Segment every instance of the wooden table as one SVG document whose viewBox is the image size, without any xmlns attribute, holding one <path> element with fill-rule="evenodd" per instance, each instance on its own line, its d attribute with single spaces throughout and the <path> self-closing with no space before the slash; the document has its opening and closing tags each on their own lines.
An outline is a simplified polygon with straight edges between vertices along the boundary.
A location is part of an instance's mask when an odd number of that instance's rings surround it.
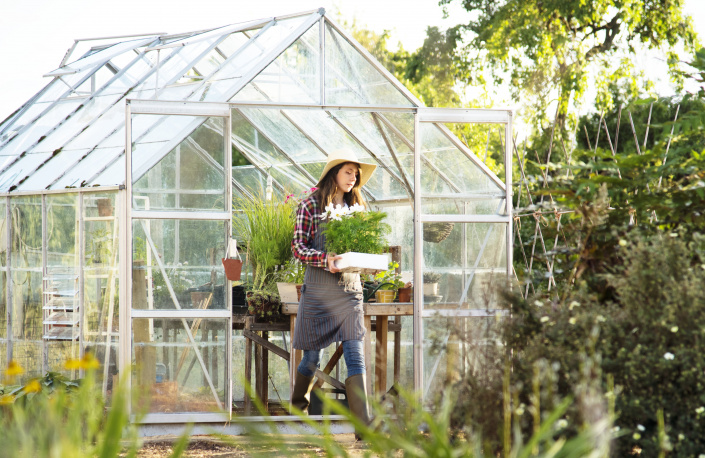
<svg viewBox="0 0 705 458">
<path fill-rule="evenodd" d="M 394 382 L 398 381 L 400 366 L 401 316 L 413 315 L 413 303 L 363 303 L 364 321 L 366 330 L 364 346 L 368 393 L 374 393 L 380 397 L 387 392 L 387 375 L 388 335 L 390 331 L 394 332 Z M 296 315 L 298 311 L 298 303 L 283 303 L 282 312 L 290 316 L 290 332 L 293 339 Z M 340 346 L 322 372 L 318 371 L 319 380 L 316 385 L 320 386 L 324 381 L 331 383 L 328 379 L 321 377 L 319 373 L 329 374 L 342 354 L 342 346 Z M 296 369 L 302 358 L 302 350 L 294 350 L 290 368 L 290 392 L 293 392 L 293 384 Z M 376 316 L 376 324 L 374 328 L 376 337 L 375 368 L 373 378 L 371 361 L 372 353 L 372 316 Z M 396 317 L 391 329 L 388 320 L 390 316 Z"/>
</svg>

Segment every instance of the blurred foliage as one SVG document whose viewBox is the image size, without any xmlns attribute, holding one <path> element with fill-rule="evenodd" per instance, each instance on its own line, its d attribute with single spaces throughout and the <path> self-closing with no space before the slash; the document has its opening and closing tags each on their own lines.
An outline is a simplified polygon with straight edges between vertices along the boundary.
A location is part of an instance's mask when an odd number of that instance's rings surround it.
<svg viewBox="0 0 705 458">
<path fill-rule="evenodd" d="M 660 48 L 668 54 L 668 64 L 672 78 L 681 85 L 683 80 L 677 68 L 681 55 L 695 51 L 697 40 L 692 19 L 683 15 L 684 0 L 669 0 L 657 2 L 648 0 L 628 1 L 601 0 L 586 2 L 580 0 L 531 2 L 516 0 L 440 0 L 442 7 L 456 2 L 472 14 L 469 23 L 456 26 L 463 39 L 456 42 L 456 65 L 464 70 L 465 81 L 476 84 L 482 82 L 487 69 L 497 84 L 508 84 L 513 99 L 528 105 L 530 125 L 539 128 L 554 116 L 546 112 L 552 101 L 558 101 L 557 121 L 561 128 L 566 128 L 570 106 L 580 104 L 591 82 L 597 82 L 598 96 L 598 109 L 610 109 L 610 90 L 621 81 L 622 90 L 633 93 L 636 77 L 633 64 L 627 56 L 642 48 Z M 612 61 L 624 56 L 616 72 Z"/>
</svg>

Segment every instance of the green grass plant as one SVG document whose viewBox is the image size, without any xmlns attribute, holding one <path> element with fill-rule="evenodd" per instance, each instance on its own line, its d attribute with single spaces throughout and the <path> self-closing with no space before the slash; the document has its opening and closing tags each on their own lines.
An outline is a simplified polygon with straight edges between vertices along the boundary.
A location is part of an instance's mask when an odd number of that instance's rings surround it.
<svg viewBox="0 0 705 458">
<path fill-rule="evenodd" d="M 295 217 L 295 200 L 284 201 L 275 197 L 271 200 L 267 200 L 260 195 L 250 199 L 239 199 L 234 203 L 236 211 L 233 218 L 234 233 L 246 243 L 248 259 L 252 267 L 253 279 L 253 290 L 274 288 L 274 285 L 270 285 L 276 266 L 284 265 L 292 258 L 291 243 L 293 238 Z"/>
<path fill-rule="evenodd" d="M 99 368 L 99 364 L 90 354 L 80 360 L 67 362 L 67 367 L 85 370 L 85 377 L 80 380 L 70 380 L 60 374 L 49 372 L 43 378 L 29 380 L 26 384 L 12 384 L 13 380 L 22 370 L 14 363 L 5 372 L 4 384 L 0 386 L 0 455 L 16 458 L 59 457 L 91 457 L 110 458 L 120 456 L 132 457 L 136 455 L 140 445 L 136 425 L 131 423 L 128 408 L 128 393 L 121 382 L 113 392 L 109 407 L 95 379 L 95 373 Z"/>
</svg>

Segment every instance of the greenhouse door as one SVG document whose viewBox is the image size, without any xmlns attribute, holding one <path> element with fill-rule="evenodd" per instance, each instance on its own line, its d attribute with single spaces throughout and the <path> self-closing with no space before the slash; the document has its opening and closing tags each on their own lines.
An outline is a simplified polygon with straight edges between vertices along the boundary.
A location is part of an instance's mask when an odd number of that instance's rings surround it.
<svg viewBox="0 0 705 458">
<path fill-rule="evenodd" d="M 506 313 L 499 309 L 497 293 L 512 275 L 512 208 L 511 141 L 501 141 L 511 138 L 511 110 L 419 108 L 415 116 L 414 197 L 414 285 L 423 285 L 414 289 L 414 388 L 423 398 L 438 392 L 461 371 L 476 370 L 472 346 L 468 344 L 468 336 L 476 335 L 475 344 L 490 334 L 487 330 L 496 325 L 498 316 Z M 430 191 L 434 176 L 439 170 L 452 183 L 452 187 L 442 192 Z M 505 182 L 501 181 L 485 163 L 488 157 L 495 157 L 495 170 L 504 168 Z"/>
<path fill-rule="evenodd" d="M 126 205 L 126 246 L 123 260 L 126 298 L 121 339 L 123 367 L 132 367 L 130 383 L 134 393 L 150 398 L 148 402 L 132 403 L 132 414 L 147 414 L 141 421 L 147 423 L 217 422 L 229 419 L 231 411 L 231 284 L 224 276 L 221 258 L 225 258 L 231 232 L 231 201 L 230 109 L 227 104 L 167 102 L 128 99 L 126 110 L 126 196 L 131 205 Z"/>
</svg>

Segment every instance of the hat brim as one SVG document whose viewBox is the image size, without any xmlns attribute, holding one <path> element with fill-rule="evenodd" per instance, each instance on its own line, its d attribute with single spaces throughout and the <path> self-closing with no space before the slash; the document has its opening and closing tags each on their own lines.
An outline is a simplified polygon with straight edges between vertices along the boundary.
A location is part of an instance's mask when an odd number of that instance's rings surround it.
<svg viewBox="0 0 705 458">
<path fill-rule="evenodd" d="M 328 162 L 324 168 L 319 179 L 319 184 L 329 171 L 336 166 L 340 164 L 347 163 L 354 163 L 359 165 L 360 169 L 360 186 L 365 185 L 368 181 L 377 167 L 377 165 L 364 163 L 348 159 L 343 158 L 335 159 Z"/>
</svg>

